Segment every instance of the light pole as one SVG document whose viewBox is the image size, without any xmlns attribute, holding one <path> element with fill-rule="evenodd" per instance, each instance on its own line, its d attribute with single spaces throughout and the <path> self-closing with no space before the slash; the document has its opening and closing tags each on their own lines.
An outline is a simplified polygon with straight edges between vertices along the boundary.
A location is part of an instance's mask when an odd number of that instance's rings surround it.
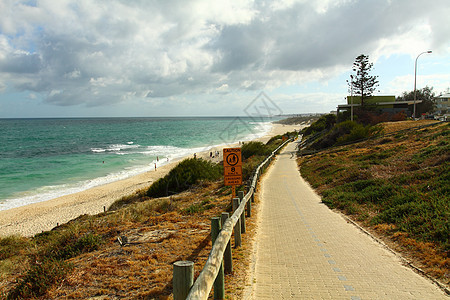
<svg viewBox="0 0 450 300">
<path fill-rule="evenodd" d="M 350 75 L 351 79 L 351 121 L 353 121 L 353 75 Z"/>
<path fill-rule="evenodd" d="M 415 63 L 415 71 L 414 78 L 415 76 L 414 83 L 414 99 L 413 116 L 414 121 L 416 117 L 416 86 L 417 68 L 417 61 L 419 57 L 423 54 L 428 53 L 432 53 L 432 51 L 431 50 L 420 53 L 416 58 Z"/>
</svg>

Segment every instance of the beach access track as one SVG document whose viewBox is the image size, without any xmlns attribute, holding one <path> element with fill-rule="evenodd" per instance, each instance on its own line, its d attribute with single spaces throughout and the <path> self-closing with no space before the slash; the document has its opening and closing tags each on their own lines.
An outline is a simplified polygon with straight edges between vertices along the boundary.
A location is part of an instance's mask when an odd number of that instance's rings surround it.
<svg viewBox="0 0 450 300">
<path fill-rule="evenodd" d="M 402 259 L 349 222 L 340 214 L 331 210 L 321 202 L 321 198 L 313 191 L 300 175 L 294 153 L 296 143 L 290 143 L 282 151 L 261 180 L 260 208 L 254 254 L 253 272 L 244 294 L 246 299 L 433 299 L 449 299 L 443 290 L 402 263 Z"/>
</svg>

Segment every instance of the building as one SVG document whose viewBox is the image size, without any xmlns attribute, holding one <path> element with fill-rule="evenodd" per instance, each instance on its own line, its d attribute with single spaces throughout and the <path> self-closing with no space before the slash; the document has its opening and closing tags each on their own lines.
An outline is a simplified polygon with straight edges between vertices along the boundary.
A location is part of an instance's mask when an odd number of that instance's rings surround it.
<svg viewBox="0 0 450 300">
<path fill-rule="evenodd" d="M 435 113 L 438 115 L 444 115 L 450 113 L 450 93 L 448 92 L 447 92 L 435 98 L 435 102 L 436 106 Z"/>
<path fill-rule="evenodd" d="M 371 107 L 378 109 L 382 113 L 386 112 L 391 114 L 395 114 L 401 112 L 405 112 L 406 116 L 411 117 L 413 113 L 414 109 L 414 101 L 395 101 L 395 96 L 373 96 L 365 100 L 365 105 Z M 347 96 L 347 104 L 338 105 L 337 110 L 338 113 L 344 111 L 350 111 L 352 106 L 355 108 L 361 106 L 361 96 Z M 416 100 L 416 105 L 422 102 L 422 100 Z"/>
</svg>

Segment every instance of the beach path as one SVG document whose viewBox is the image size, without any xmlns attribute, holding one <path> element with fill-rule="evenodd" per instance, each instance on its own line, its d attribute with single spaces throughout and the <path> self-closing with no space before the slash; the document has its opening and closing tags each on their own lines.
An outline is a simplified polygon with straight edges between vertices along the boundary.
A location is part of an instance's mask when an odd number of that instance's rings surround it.
<svg viewBox="0 0 450 300">
<path fill-rule="evenodd" d="M 295 143 L 290 143 L 281 153 L 262 179 L 260 199 L 260 210 L 258 218 L 258 228 L 255 241 L 253 274 L 250 276 L 251 286 L 246 293 L 246 299 L 419 299 L 448 299 L 443 291 L 433 283 L 402 264 L 401 259 L 356 227 L 348 222 L 339 214 L 331 210 L 322 203 L 320 198 L 301 177 L 296 162 L 296 157 L 291 155 L 295 148 Z"/>
</svg>

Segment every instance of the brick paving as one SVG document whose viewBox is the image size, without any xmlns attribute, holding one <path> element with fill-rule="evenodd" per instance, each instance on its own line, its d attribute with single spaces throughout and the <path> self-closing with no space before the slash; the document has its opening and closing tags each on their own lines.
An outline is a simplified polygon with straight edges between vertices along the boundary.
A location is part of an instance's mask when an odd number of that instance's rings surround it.
<svg viewBox="0 0 450 300">
<path fill-rule="evenodd" d="M 261 183 L 259 225 L 256 239 L 254 272 L 250 289 L 246 294 L 248 299 L 408 299 L 450 299 L 446 294 L 430 281 L 402 264 L 400 259 L 354 226 L 350 224 L 340 215 L 327 208 L 300 175 L 297 169 L 295 156 L 291 155 L 296 145 L 291 142 L 277 158 L 275 163 L 269 168 Z"/>
</svg>

